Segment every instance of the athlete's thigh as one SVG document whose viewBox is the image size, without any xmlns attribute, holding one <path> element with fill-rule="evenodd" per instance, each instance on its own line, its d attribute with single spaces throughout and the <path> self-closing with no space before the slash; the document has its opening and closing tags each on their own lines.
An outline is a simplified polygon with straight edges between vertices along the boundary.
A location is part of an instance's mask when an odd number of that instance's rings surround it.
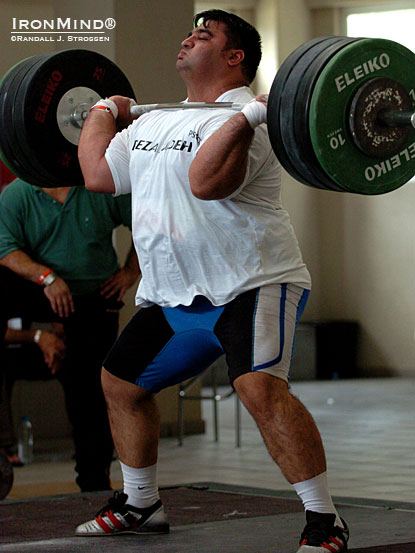
<svg viewBox="0 0 415 553">
<path fill-rule="evenodd" d="M 135 383 L 139 376 L 158 354 L 162 350 L 174 333 L 163 315 L 162 310 L 159 306 L 152 306 L 140 309 L 129 321 L 108 353 L 103 364 L 106 370 L 115 376 L 129 382 Z"/>
<path fill-rule="evenodd" d="M 213 306 L 206 298 L 197 297 L 191 306 L 179 306 L 172 308 L 161 308 L 157 306 L 141 309 L 131 320 L 125 328 L 104 362 L 104 366 L 107 371 L 120 378 L 135 383 L 151 392 L 157 392 L 164 388 L 179 383 L 200 373 L 209 367 L 224 352 L 214 332 L 214 325 L 222 312 L 223 308 Z"/>
<path fill-rule="evenodd" d="M 254 371 L 262 371 L 287 381 L 292 357 L 296 327 L 303 311 L 308 297 L 308 291 L 292 284 L 272 284 L 242 294 L 228 304 L 215 330 L 226 356 L 231 384 L 240 375 Z"/>
</svg>

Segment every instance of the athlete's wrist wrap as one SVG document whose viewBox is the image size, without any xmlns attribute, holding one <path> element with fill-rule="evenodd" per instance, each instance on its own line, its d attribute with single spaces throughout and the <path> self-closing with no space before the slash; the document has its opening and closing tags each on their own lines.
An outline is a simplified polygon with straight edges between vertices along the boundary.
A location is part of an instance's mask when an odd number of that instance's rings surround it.
<svg viewBox="0 0 415 553">
<path fill-rule="evenodd" d="M 259 125 L 267 122 L 267 106 L 262 103 L 257 101 L 256 99 L 253 99 L 249 102 L 242 108 L 241 113 L 243 113 L 246 118 L 252 129 L 254 129 Z"/>
<path fill-rule="evenodd" d="M 114 118 L 116 120 L 118 116 L 118 109 L 116 103 L 109 99 L 100 99 L 97 103 L 90 108 L 90 112 L 92 110 L 102 110 L 107 112 L 111 114 Z"/>
</svg>

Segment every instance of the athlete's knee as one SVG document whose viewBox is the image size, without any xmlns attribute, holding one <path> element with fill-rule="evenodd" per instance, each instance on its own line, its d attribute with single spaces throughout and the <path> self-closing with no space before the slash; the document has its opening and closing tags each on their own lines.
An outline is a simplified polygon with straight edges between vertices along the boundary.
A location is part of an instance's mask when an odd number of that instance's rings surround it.
<svg viewBox="0 0 415 553">
<path fill-rule="evenodd" d="M 245 406 L 252 415 L 256 417 L 269 417 L 269 412 L 275 410 L 277 405 L 282 405 L 292 397 L 289 391 L 286 380 L 261 372 L 251 372 L 240 376 L 235 380 L 233 384 L 238 395 Z"/>
<path fill-rule="evenodd" d="M 115 376 L 103 367 L 101 375 L 102 388 L 108 405 L 117 404 L 133 408 L 141 403 L 140 402 L 151 396 L 151 393 L 147 390 L 137 385 L 119 378 Z"/>
</svg>

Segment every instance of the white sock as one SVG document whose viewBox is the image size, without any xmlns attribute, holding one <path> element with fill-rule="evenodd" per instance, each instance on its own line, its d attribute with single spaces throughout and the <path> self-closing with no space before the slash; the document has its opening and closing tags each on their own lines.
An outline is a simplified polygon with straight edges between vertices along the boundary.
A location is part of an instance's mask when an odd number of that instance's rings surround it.
<svg viewBox="0 0 415 553">
<path fill-rule="evenodd" d="M 308 510 L 319 513 L 332 513 L 336 515 L 335 525 L 336 525 L 343 529 L 343 525 L 331 498 L 328 487 L 327 472 L 324 472 L 313 478 L 293 484 L 293 486 L 298 495 L 302 500 L 305 510 Z"/>
<path fill-rule="evenodd" d="M 128 495 L 127 504 L 140 508 L 151 506 L 160 498 L 157 482 L 157 464 L 143 468 L 135 468 L 127 466 L 120 461 L 120 464 L 123 476 L 124 488 L 124 493 Z"/>
</svg>

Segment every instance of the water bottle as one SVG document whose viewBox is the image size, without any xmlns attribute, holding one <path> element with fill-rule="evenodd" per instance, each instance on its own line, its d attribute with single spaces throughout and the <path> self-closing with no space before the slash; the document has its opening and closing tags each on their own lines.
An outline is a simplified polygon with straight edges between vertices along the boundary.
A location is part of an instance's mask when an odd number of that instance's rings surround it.
<svg viewBox="0 0 415 553">
<path fill-rule="evenodd" d="M 18 432 L 18 455 L 24 464 L 32 463 L 33 459 L 33 434 L 32 425 L 27 415 L 21 417 Z"/>
</svg>

